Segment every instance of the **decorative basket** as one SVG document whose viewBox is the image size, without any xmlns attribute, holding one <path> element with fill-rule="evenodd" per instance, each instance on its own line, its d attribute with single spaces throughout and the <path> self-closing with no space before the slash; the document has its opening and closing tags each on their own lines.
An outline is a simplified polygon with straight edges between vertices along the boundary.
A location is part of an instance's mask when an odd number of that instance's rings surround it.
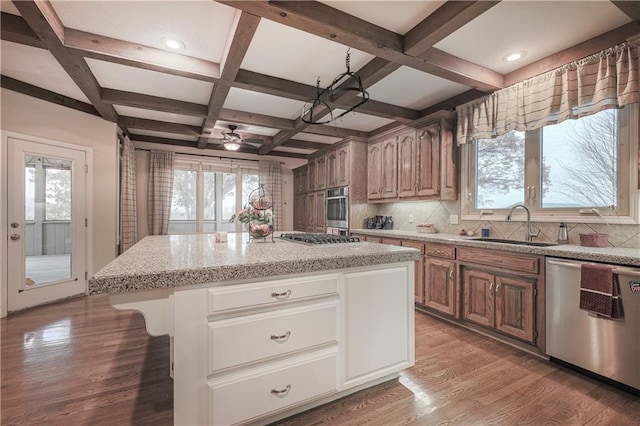
<svg viewBox="0 0 640 426">
<path fill-rule="evenodd" d="M 417 225 L 416 226 L 416 230 L 418 233 L 422 233 L 431 234 L 436 233 L 436 230 L 433 224 L 419 224 Z"/>
<path fill-rule="evenodd" d="M 579 234 L 580 240 L 580 245 L 587 247 L 608 247 L 608 234 L 592 233 L 588 234 Z"/>
</svg>

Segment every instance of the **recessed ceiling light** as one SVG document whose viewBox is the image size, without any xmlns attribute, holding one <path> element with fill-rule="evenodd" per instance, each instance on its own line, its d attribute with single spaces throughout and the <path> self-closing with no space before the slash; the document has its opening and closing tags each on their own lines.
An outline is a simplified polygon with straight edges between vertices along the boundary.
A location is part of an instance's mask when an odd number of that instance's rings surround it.
<svg viewBox="0 0 640 426">
<path fill-rule="evenodd" d="M 162 40 L 165 45 L 166 46 L 171 49 L 177 50 L 180 49 L 184 49 L 185 47 L 184 43 L 176 39 L 170 38 L 163 38 Z"/>
<path fill-rule="evenodd" d="M 502 58 L 503 61 L 508 62 L 512 62 L 518 60 L 522 58 L 526 55 L 526 51 L 517 51 L 506 55 Z"/>
</svg>

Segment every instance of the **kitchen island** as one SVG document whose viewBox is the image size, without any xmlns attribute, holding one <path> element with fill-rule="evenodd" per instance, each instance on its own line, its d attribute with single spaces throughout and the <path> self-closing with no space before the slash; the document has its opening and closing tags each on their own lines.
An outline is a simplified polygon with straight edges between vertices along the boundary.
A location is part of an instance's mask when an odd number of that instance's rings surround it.
<svg viewBox="0 0 640 426">
<path fill-rule="evenodd" d="M 230 234 L 228 243 L 216 243 L 214 235 L 183 235 L 147 237 L 102 269 L 89 281 L 90 294 L 108 293 L 113 306 L 119 309 L 135 309 L 143 313 L 149 335 L 170 335 L 172 375 L 174 379 L 174 424 L 230 424 L 276 420 L 396 377 L 399 371 L 414 364 L 414 328 L 413 305 L 414 262 L 420 255 L 418 250 L 363 242 L 312 246 L 283 240 L 250 242 L 245 234 Z"/>
</svg>

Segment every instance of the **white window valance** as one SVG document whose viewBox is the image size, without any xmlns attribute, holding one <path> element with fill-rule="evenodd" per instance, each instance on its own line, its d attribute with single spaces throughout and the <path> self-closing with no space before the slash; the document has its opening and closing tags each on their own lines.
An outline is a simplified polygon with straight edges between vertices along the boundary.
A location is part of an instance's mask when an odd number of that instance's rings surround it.
<svg viewBox="0 0 640 426">
<path fill-rule="evenodd" d="M 616 108 L 640 101 L 639 82 L 639 46 L 629 43 L 624 43 L 511 86 L 457 107 L 458 120 L 457 137 L 458 144 L 468 143 L 476 139 L 485 139 L 500 136 L 513 130 L 524 131 L 534 130 L 550 124 L 556 124 L 568 119 L 584 117 L 605 109 Z"/>
</svg>

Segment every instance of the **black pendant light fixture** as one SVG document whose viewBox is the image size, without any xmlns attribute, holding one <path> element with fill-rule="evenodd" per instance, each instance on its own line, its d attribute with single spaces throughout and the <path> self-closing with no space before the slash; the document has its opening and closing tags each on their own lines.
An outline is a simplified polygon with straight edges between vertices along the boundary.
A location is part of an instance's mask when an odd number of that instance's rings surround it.
<svg viewBox="0 0 640 426">
<path fill-rule="evenodd" d="M 365 103 L 369 100 L 369 95 L 363 86 L 360 76 L 350 70 L 350 48 L 347 52 L 345 61 L 346 71 L 336 76 L 331 84 L 323 90 L 320 89 L 320 78 L 318 78 L 316 86 L 316 97 L 307 101 L 304 105 L 301 120 L 306 123 L 311 124 L 327 124 L 335 121 L 354 110 Z M 361 101 L 334 117 L 333 111 L 329 104 L 335 96 L 348 92 L 355 93 Z"/>
</svg>

